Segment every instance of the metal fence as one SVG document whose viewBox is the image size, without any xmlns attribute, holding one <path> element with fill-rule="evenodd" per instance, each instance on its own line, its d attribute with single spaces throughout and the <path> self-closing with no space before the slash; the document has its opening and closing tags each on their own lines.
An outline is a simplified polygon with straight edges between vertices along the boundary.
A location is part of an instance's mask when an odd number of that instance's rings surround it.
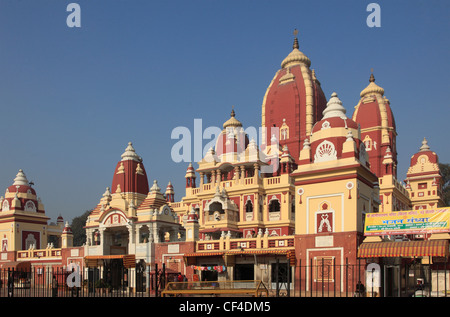
<svg viewBox="0 0 450 317">
<path fill-rule="evenodd" d="M 155 292 L 154 289 L 163 286 L 160 282 L 166 280 L 154 274 L 152 275 L 157 277 L 154 284 L 147 287 L 147 280 L 144 274 L 135 274 L 135 280 L 132 287 L 128 282 L 130 278 L 128 270 L 123 268 L 113 271 L 90 268 L 81 272 L 77 272 L 77 276 L 72 277 L 70 272 L 62 268 L 55 269 L 51 268 L 44 269 L 32 269 L 24 270 L 4 269 L 0 270 L 0 297 L 137 297 L 154 296 Z"/>
<path fill-rule="evenodd" d="M 270 296 L 277 297 L 401 297 L 419 296 L 441 297 L 450 295 L 448 288 L 449 273 L 447 263 L 424 265 L 414 259 L 410 261 L 402 261 L 398 263 L 382 262 L 379 278 L 381 286 L 376 289 L 370 287 L 371 272 L 367 272 L 367 264 L 365 260 L 359 261 L 355 264 L 337 264 L 333 261 L 322 260 L 315 262 L 301 263 L 297 266 L 284 269 L 287 265 L 277 265 L 271 283 L 266 283 Z M 177 273 L 167 271 L 163 265 L 159 269 L 156 265 L 148 272 L 149 267 L 130 270 L 122 267 L 116 267 L 86 268 L 76 276 L 62 268 L 0 269 L 0 297 L 159 297 L 168 282 L 172 282 Z"/>
<path fill-rule="evenodd" d="M 317 262 L 311 261 L 296 267 L 298 274 L 296 275 L 294 296 L 303 297 L 445 297 L 450 296 L 449 283 L 450 278 L 449 265 L 446 260 L 433 263 L 432 258 L 381 258 L 378 272 L 368 268 L 368 264 L 365 259 L 359 259 L 356 264 L 345 263 L 340 265 L 333 262 L 324 260 Z"/>
</svg>

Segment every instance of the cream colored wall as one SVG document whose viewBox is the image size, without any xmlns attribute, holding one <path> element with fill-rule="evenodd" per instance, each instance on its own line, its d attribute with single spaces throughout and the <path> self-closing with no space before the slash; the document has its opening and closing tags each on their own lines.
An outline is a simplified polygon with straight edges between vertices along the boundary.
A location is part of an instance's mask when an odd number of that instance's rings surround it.
<svg viewBox="0 0 450 317">
<path fill-rule="evenodd" d="M 301 185 L 296 186 L 296 217 L 295 222 L 296 234 L 315 234 L 317 230 L 316 215 L 321 209 L 323 202 L 328 204 L 328 210 L 332 210 L 333 214 L 333 232 L 345 232 L 354 231 L 363 232 L 363 212 L 372 212 L 374 207 L 378 205 L 378 192 L 366 184 L 354 178 L 346 178 L 346 179 Z M 341 173 L 335 172 L 324 175 L 320 175 L 320 177 L 336 177 L 334 176 L 346 177 Z M 300 205 L 299 191 L 303 192 Z M 313 181 L 312 177 L 309 181 Z"/>
<path fill-rule="evenodd" d="M 410 187 L 409 191 L 411 199 L 412 209 L 415 209 L 415 206 L 420 205 L 426 205 L 430 208 L 436 208 L 437 206 L 441 206 L 441 199 L 437 190 L 438 186 L 433 185 L 433 179 L 423 179 L 417 178 L 419 179 L 410 179 L 409 183 Z M 419 184 L 423 183 L 427 183 L 427 189 L 419 189 Z M 419 196 L 419 193 L 423 193 L 423 196 Z M 415 193 L 413 198 L 411 193 Z M 429 196 L 428 191 L 431 191 Z M 435 194 L 432 194 L 434 190 Z M 429 205 L 433 203 L 433 206 Z"/>
<path fill-rule="evenodd" d="M 189 212 L 188 206 L 199 205 L 200 223 L 203 227 L 208 228 L 214 226 L 220 226 L 223 221 L 211 222 L 206 219 L 204 224 L 203 219 L 203 205 L 202 201 L 212 199 L 218 185 L 221 191 L 224 187 L 230 197 L 240 196 L 239 212 L 240 216 L 238 224 L 248 226 L 261 224 L 275 226 L 293 223 L 291 212 L 291 198 L 294 194 L 295 189 L 292 180 L 286 173 L 278 177 L 267 178 L 251 177 L 254 181 L 252 185 L 245 184 L 244 179 L 223 181 L 207 186 L 208 184 L 201 185 L 197 188 L 186 188 L 186 196 L 182 198 L 182 202 L 170 204 L 181 218 Z M 281 194 L 281 215 L 280 220 L 269 221 L 268 216 L 268 212 L 267 197 L 275 194 Z M 254 200 L 253 211 L 254 216 L 252 221 L 245 220 L 245 206 L 244 195 L 257 194 L 258 197 Z M 265 196 L 262 213 L 259 212 L 259 197 Z M 227 182 L 232 182 L 232 187 L 225 187 Z"/>
<path fill-rule="evenodd" d="M 304 192 L 301 205 L 298 198 L 296 202 L 296 234 L 316 234 L 316 215 L 323 203 L 328 203 L 328 210 L 333 211 L 333 226 L 334 232 L 350 231 L 354 231 L 356 226 L 356 220 L 353 219 L 356 214 L 356 207 L 352 200 L 348 202 L 346 184 L 349 180 L 312 184 L 297 186 L 296 189 L 302 188 Z M 355 189 L 352 189 L 354 196 L 355 196 Z"/>
<path fill-rule="evenodd" d="M 37 249 L 46 247 L 48 242 L 47 225 L 40 224 L 36 224 L 21 222 L 19 223 L 15 222 L 10 222 L 6 223 L 1 223 L 0 228 L 1 241 L 7 238 L 8 242 L 8 251 L 15 251 L 22 250 L 22 232 L 25 231 L 39 232 L 40 240 L 40 245 L 36 245 Z"/>
</svg>

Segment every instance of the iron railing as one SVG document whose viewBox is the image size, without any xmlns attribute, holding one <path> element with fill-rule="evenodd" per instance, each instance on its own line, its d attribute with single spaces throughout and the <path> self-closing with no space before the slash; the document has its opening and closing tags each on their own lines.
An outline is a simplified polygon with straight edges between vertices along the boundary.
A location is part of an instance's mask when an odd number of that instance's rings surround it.
<svg viewBox="0 0 450 317">
<path fill-rule="evenodd" d="M 371 272 L 366 271 L 367 264 L 364 258 L 350 265 L 346 260 L 344 264 L 337 264 L 333 261 L 322 259 L 318 261 L 311 260 L 283 270 L 286 274 L 278 274 L 269 281 L 263 281 L 267 288 L 269 296 L 276 297 L 407 297 L 415 296 L 440 297 L 449 296 L 448 283 L 450 275 L 447 262 L 423 265 L 419 260 L 400 261 L 400 264 L 383 263 L 379 279 L 382 286 L 375 290 L 370 288 L 366 283 L 371 277 Z M 168 282 L 172 282 L 177 272 L 167 272 L 164 265 L 160 268 L 156 265 L 150 268 L 131 270 L 122 267 L 114 268 L 110 267 L 86 268 L 77 274 L 76 279 L 72 273 L 62 268 L 0 269 L 0 297 L 159 297 L 164 289 Z"/>
</svg>

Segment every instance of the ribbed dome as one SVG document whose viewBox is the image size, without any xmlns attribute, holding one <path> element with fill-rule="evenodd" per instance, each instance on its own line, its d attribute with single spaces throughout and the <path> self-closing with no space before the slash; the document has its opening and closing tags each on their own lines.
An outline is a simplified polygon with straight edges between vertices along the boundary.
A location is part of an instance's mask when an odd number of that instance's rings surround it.
<svg viewBox="0 0 450 317">
<path fill-rule="evenodd" d="M 225 129 L 231 127 L 242 127 L 242 123 L 238 120 L 235 117 L 235 112 L 232 108 L 231 115 L 230 119 L 226 121 L 223 125 L 224 130 Z"/>
<path fill-rule="evenodd" d="M 299 50 L 299 45 L 297 37 L 295 37 L 292 52 L 282 61 L 281 66 L 283 68 L 302 63 L 306 64 L 308 67 L 312 64 L 311 63 L 310 59 Z M 295 30 L 294 34 L 296 35 L 297 33 Z"/>
<path fill-rule="evenodd" d="M 282 68 L 277 71 L 273 77 L 265 93 L 262 104 L 262 126 L 264 129 L 261 144 L 261 150 L 268 154 L 270 150 L 271 139 L 274 134 L 278 141 L 281 149 L 286 144 L 293 158 L 298 162 L 301 146 L 305 139 L 309 137 L 315 123 L 322 118 L 322 113 L 326 106 L 327 101 L 324 94 L 319 81 L 314 70 L 309 68 L 311 61 L 299 49 L 298 39 L 296 38 L 297 32 L 293 32 L 295 36 L 293 49 L 287 57 L 281 63 Z"/>
<path fill-rule="evenodd" d="M 248 144 L 248 136 L 246 135 L 241 122 L 235 118 L 235 113 L 234 108 L 231 113 L 231 118 L 223 124 L 224 130 L 221 132 L 216 141 L 215 152 L 218 157 L 223 154 L 230 153 L 240 153 L 244 151 Z"/>
<path fill-rule="evenodd" d="M 416 174 L 422 175 L 433 172 L 439 173 L 439 160 L 438 156 L 435 152 L 431 150 L 425 137 L 422 142 L 422 145 L 417 153 L 413 154 L 410 161 L 410 166 L 407 172 L 407 176 L 410 177 Z"/>
<path fill-rule="evenodd" d="M 136 154 L 131 142 L 129 142 L 127 147 L 121 156 L 122 160 L 117 163 L 113 178 L 111 190 L 112 193 L 124 192 L 131 193 L 138 193 L 147 195 L 149 188 L 147 176 L 142 158 Z"/>
<path fill-rule="evenodd" d="M 126 148 L 124 153 L 121 155 L 122 159 L 122 161 L 127 160 L 133 160 L 138 162 L 142 162 L 142 158 L 136 154 L 135 150 L 132 145 L 132 142 L 129 142 L 127 148 Z"/>
<path fill-rule="evenodd" d="M 370 84 L 364 89 L 361 91 L 360 96 L 361 98 L 367 95 L 375 93 L 380 94 L 382 97 L 384 94 L 384 89 L 376 84 L 375 83 L 375 79 L 373 75 L 372 73 L 369 80 Z"/>
<path fill-rule="evenodd" d="M 342 106 L 342 102 L 338 97 L 336 92 L 333 92 L 330 99 L 327 104 L 327 106 L 323 112 L 323 119 L 325 119 L 333 117 L 339 117 L 343 119 L 346 119 L 346 109 Z"/>
<path fill-rule="evenodd" d="M 313 134 L 321 130 L 336 128 L 341 128 L 358 130 L 358 124 L 354 121 L 346 116 L 346 110 L 343 106 L 342 101 L 338 97 L 337 93 L 333 92 L 330 99 L 327 104 L 327 106 L 323 112 L 323 118 L 314 125 L 312 132 Z M 341 137 L 344 137 L 348 134 L 345 132 Z M 338 135 L 335 136 L 338 137 Z"/>
<path fill-rule="evenodd" d="M 12 192 L 16 192 L 23 193 L 31 192 L 32 195 L 36 195 L 34 188 L 32 188 L 25 174 L 22 169 L 19 169 L 19 171 L 14 179 L 14 181 L 12 185 L 8 187 L 8 191 L 12 193 Z"/>
<path fill-rule="evenodd" d="M 13 186 L 14 185 L 24 185 L 28 186 L 29 184 L 28 180 L 27 179 L 25 174 L 22 169 L 20 169 L 14 180 Z"/>
<path fill-rule="evenodd" d="M 386 146 L 390 148 L 393 162 L 397 165 L 396 130 L 396 126 L 394 116 L 389 101 L 384 95 L 384 89 L 375 84 L 374 74 L 370 74 L 369 84 L 360 94 L 360 99 L 353 112 L 352 119 L 360 125 L 361 131 L 361 138 L 365 144 L 369 156 L 370 168 L 379 178 L 386 174 L 386 169 L 383 162 L 386 150 Z M 394 169 L 394 176 L 396 176 L 397 169 Z"/>
</svg>

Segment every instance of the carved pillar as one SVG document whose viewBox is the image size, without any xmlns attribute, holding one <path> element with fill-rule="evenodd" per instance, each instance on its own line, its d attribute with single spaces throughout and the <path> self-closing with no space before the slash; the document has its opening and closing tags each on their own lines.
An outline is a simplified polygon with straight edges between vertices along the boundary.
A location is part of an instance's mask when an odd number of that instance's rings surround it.
<svg viewBox="0 0 450 317">
<path fill-rule="evenodd" d="M 211 186 L 214 187 L 215 187 L 216 179 L 216 172 L 217 171 L 213 170 L 211 172 Z"/>
<path fill-rule="evenodd" d="M 245 184 L 245 166 L 240 166 L 241 172 L 240 179 L 241 177 L 242 183 L 243 184 Z"/>
<path fill-rule="evenodd" d="M 256 163 L 254 165 L 254 183 L 257 184 L 258 184 L 259 180 L 259 165 L 260 164 Z"/>
<path fill-rule="evenodd" d="M 203 189 L 204 181 L 204 173 L 202 172 L 199 173 L 200 177 L 200 191 L 204 190 Z"/>
<path fill-rule="evenodd" d="M 221 176 L 222 178 L 221 171 L 219 168 L 216 172 L 216 178 L 217 176 L 216 183 L 220 184 L 221 180 L 222 182 Z"/>
<path fill-rule="evenodd" d="M 240 167 L 236 166 L 234 168 L 234 182 L 236 185 L 239 184 L 239 168 Z"/>
</svg>

